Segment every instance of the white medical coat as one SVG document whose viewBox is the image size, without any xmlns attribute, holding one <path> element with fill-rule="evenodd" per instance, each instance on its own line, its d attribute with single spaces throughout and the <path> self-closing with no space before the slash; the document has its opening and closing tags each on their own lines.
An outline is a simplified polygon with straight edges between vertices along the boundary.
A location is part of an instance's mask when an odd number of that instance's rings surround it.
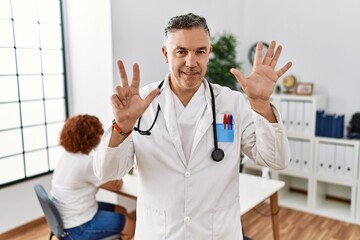
<svg viewBox="0 0 360 240">
<path fill-rule="evenodd" d="M 175 239 L 198 240 L 218 239 L 223 240 L 237 240 L 242 239 L 239 199 L 239 175 L 240 153 L 242 152 L 259 164 L 275 169 L 283 169 L 288 163 L 290 155 L 287 137 L 277 110 L 273 107 L 278 123 L 272 124 L 252 110 L 241 93 L 212 83 L 215 97 L 216 116 L 222 116 L 226 114 L 232 114 L 234 118 L 234 142 L 219 142 L 218 146 L 226 153 L 224 159 L 217 163 L 210 157 L 214 147 L 211 97 L 208 84 L 205 79 L 205 95 L 207 106 L 196 130 L 190 159 L 186 160 L 182 147 L 178 129 L 173 100 L 167 75 L 160 95 L 156 97 L 142 116 L 140 130 L 147 130 L 153 122 L 159 104 L 161 108 L 159 115 L 150 136 L 144 136 L 135 131 L 129 136 L 116 148 L 108 148 L 111 128 L 106 131 L 94 157 L 94 172 L 101 180 L 120 179 L 133 167 L 135 153 L 138 170 L 138 182 L 137 217 L 135 239 L 146 240 Z M 146 95 L 160 83 L 153 83 L 141 89 L 142 98 Z"/>
</svg>

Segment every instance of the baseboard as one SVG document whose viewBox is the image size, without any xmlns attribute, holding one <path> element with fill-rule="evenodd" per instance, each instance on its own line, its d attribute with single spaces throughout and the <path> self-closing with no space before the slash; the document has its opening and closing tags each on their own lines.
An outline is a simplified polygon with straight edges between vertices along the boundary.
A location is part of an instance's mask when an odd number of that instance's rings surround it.
<svg viewBox="0 0 360 240">
<path fill-rule="evenodd" d="M 17 235 L 21 232 L 24 232 L 31 229 L 40 224 L 46 223 L 46 221 L 44 217 L 40 217 L 42 218 L 37 219 L 10 230 L 1 234 L 0 235 L 0 240 L 5 240 L 14 237 L 19 236 Z"/>
</svg>

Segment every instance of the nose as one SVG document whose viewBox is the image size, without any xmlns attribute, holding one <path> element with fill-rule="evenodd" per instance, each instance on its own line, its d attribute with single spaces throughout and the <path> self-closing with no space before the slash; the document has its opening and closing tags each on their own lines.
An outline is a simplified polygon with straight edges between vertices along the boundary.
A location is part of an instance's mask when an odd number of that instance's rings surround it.
<svg viewBox="0 0 360 240">
<path fill-rule="evenodd" d="M 191 51 L 189 51 L 185 59 L 185 63 L 187 67 L 195 67 L 196 65 L 196 57 L 195 52 Z"/>
</svg>

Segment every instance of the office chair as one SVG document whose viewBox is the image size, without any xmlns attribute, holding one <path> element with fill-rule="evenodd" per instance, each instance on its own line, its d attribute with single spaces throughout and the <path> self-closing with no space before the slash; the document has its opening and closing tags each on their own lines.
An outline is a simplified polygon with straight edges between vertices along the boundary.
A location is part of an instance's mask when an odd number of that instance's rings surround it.
<svg viewBox="0 0 360 240">
<path fill-rule="evenodd" d="M 50 235 L 49 240 L 51 240 L 53 236 L 55 236 L 60 240 L 61 240 L 68 235 L 68 234 L 64 228 L 64 226 L 59 212 L 52 200 L 49 197 L 46 191 L 41 184 L 35 184 L 34 187 L 35 192 L 39 201 L 47 222 L 49 226 L 51 231 Z M 100 239 L 103 240 L 110 240 L 121 239 L 120 234 L 116 235 L 110 236 Z"/>
</svg>

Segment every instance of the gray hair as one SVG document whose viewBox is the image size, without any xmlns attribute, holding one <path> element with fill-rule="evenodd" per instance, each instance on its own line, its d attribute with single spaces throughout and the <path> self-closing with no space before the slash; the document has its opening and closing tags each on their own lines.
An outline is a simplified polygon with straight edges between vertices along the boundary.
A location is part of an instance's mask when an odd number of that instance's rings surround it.
<svg viewBox="0 0 360 240">
<path fill-rule="evenodd" d="M 164 30 L 164 38 L 165 42 L 167 40 L 169 35 L 175 30 L 182 29 L 190 29 L 194 27 L 197 28 L 201 28 L 205 30 L 210 38 L 210 31 L 209 29 L 205 18 L 194 14 L 192 13 L 188 13 L 188 14 L 176 16 L 171 18 L 167 24 Z"/>
</svg>

